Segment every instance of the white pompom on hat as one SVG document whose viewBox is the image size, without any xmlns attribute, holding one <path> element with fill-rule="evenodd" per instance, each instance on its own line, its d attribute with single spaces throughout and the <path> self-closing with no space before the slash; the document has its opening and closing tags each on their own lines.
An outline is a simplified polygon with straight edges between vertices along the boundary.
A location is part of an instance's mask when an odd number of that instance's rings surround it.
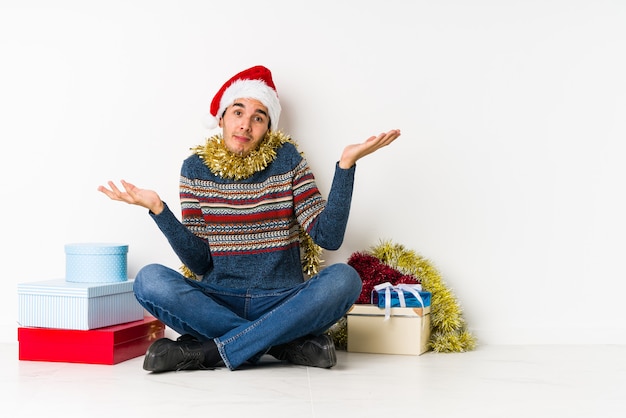
<svg viewBox="0 0 626 418">
<path fill-rule="evenodd" d="M 205 119 L 205 125 L 210 129 L 216 128 L 221 117 L 226 108 L 234 103 L 235 100 L 244 98 L 257 100 L 267 107 L 272 129 L 276 130 L 280 116 L 281 108 L 277 92 L 272 77 L 270 70 L 263 66 L 254 66 L 237 74 L 230 79 L 221 87 L 212 100 L 210 108 L 210 113 Z"/>
</svg>

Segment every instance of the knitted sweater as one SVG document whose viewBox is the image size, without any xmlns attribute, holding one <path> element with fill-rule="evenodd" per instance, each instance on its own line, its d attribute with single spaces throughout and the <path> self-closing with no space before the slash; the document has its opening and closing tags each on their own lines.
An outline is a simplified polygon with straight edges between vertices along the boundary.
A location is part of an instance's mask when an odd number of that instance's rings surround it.
<svg viewBox="0 0 626 418">
<path fill-rule="evenodd" d="M 286 143 L 277 150 L 277 157 L 266 168 L 243 180 L 226 179 L 213 174 L 198 155 L 192 155 L 183 162 L 180 180 L 180 194 L 182 213 L 182 222 L 177 219 L 167 205 L 159 215 L 151 215 L 181 261 L 195 274 L 202 276 L 202 280 L 226 287 L 242 289 L 253 288 L 272 289 L 292 286 L 305 280 L 302 270 L 299 242 L 299 224 L 305 229 L 317 245 L 330 250 L 337 250 L 343 241 L 349 214 L 352 195 L 355 167 L 345 170 L 336 165 L 332 186 L 327 200 L 323 199 L 315 183 L 314 177 L 307 163 L 292 143 Z"/>
</svg>

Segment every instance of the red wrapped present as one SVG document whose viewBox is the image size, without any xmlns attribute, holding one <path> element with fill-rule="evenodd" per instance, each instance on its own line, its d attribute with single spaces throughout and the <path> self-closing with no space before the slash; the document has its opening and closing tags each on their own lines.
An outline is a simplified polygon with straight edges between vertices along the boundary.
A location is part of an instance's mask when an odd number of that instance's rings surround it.
<svg viewBox="0 0 626 418">
<path fill-rule="evenodd" d="M 152 316 L 146 316 L 141 320 L 89 330 L 78 330 L 51 328 L 27 327 L 18 327 L 19 355 L 19 360 L 25 360 L 59 362 L 100 364 L 113 365 L 130 359 L 144 355 L 148 347 L 157 339 L 164 337 L 165 325 Z"/>
</svg>

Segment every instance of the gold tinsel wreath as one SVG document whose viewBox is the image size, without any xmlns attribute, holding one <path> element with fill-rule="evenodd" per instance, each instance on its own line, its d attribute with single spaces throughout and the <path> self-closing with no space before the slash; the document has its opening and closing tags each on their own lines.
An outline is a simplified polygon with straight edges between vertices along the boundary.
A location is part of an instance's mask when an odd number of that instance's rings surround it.
<svg viewBox="0 0 626 418">
<path fill-rule="evenodd" d="M 475 339 L 468 329 L 460 306 L 454 294 L 445 284 L 439 272 L 430 261 L 413 251 L 406 248 L 402 245 L 388 241 L 383 241 L 371 250 L 372 254 L 384 263 L 406 274 L 410 274 L 420 279 L 424 290 L 431 292 L 432 296 L 431 303 L 431 323 L 432 329 L 430 343 L 430 348 L 436 352 L 463 352 L 473 350 L 476 345 Z"/>
<path fill-rule="evenodd" d="M 263 170 L 276 158 L 278 149 L 288 142 L 297 147 L 296 143 L 290 137 L 279 131 L 269 131 L 257 149 L 244 156 L 237 155 L 229 151 L 225 145 L 221 133 L 207 139 L 204 144 L 191 148 L 192 151 L 200 157 L 208 168 L 216 175 L 226 179 L 232 179 L 236 181 L 248 178 L 255 173 Z M 316 244 L 304 229 L 300 227 L 299 237 L 300 241 L 302 268 L 304 273 L 309 277 L 318 273 L 323 261 L 320 257 L 323 251 L 321 247 Z M 188 278 L 197 279 L 196 275 L 184 264 L 180 269 L 183 275 Z M 300 155 L 305 156 L 300 151 Z"/>
<path fill-rule="evenodd" d="M 476 339 L 468 330 L 459 304 L 453 292 L 445 285 L 440 274 L 431 262 L 415 252 L 407 249 L 403 246 L 389 241 L 382 241 L 379 245 L 372 247 L 369 253 L 385 264 L 405 274 L 412 275 L 420 280 L 424 290 L 431 292 L 431 336 L 428 347 L 435 352 L 464 352 L 473 350 L 476 346 Z M 345 349 L 347 345 L 347 322 L 345 316 L 330 328 L 327 332 L 333 339 L 337 348 Z"/>
</svg>

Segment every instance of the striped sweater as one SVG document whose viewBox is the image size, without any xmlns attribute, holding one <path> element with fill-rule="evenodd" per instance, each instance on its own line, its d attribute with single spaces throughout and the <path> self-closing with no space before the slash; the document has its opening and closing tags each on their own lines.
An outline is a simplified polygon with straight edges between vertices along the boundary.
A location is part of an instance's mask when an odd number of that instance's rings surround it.
<svg viewBox="0 0 626 418">
<path fill-rule="evenodd" d="M 276 158 L 268 167 L 246 179 L 237 181 L 214 175 L 198 155 L 189 156 L 182 164 L 180 181 L 180 197 L 182 213 L 182 222 L 177 219 L 166 205 L 164 211 L 158 215 L 151 214 L 182 262 L 204 280 L 230 288 L 260 288 L 267 289 L 287 287 L 303 282 L 299 242 L 299 224 L 307 231 L 316 244 L 331 250 L 338 249 L 343 240 L 351 204 L 355 167 L 345 170 L 336 166 L 332 187 L 327 200 L 321 196 L 310 168 L 293 144 L 287 143 L 278 149 Z"/>
</svg>

